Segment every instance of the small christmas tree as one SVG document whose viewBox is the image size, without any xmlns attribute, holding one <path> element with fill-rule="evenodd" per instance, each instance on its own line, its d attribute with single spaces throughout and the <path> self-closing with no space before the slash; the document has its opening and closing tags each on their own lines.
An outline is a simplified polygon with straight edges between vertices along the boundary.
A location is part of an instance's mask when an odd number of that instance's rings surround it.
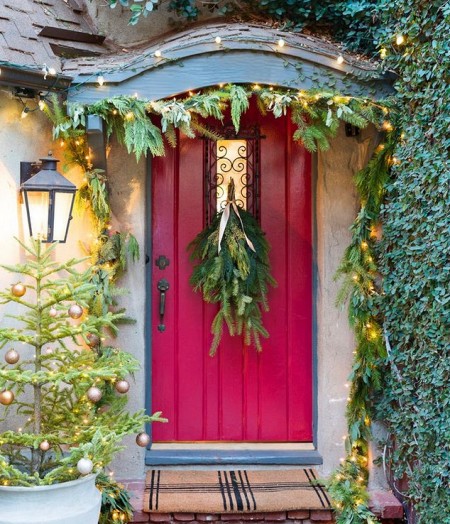
<svg viewBox="0 0 450 524">
<path fill-rule="evenodd" d="M 102 471 L 121 447 L 121 441 L 125 435 L 140 432 L 146 422 L 161 420 L 160 412 L 148 417 L 142 411 L 131 415 L 124 410 L 129 384 L 125 378 L 139 368 L 139 362 L 128 353 L 101 343 L 107 331 L 117 332 L 116 325 L 124 313 L 107 312 L 98 316 L 89 313 L 89 306 L 95 291 L 93 280 L 94 267 L 81 272 L 74 268 L 83 261 L 74 259 L 64 263 L 54 262 L 53 257 L 56 243 L 45 249 L 39 240 L 32 240 L 29 245 L 22 245 L 26 253 L 26 262 L 13 266 L 2 266 L 6 271 L 20 276 L 22 280 L 0 294 L 0 303 L 15 311 L 7 316 L 13 320 L 13 326 L 0 328 L 0 354 L 5 363 L 0 365 L 0 402 L 4 407 L 3 414 L 0 406 L 0 423 L 7 425 L 14 421 L 15 427 L 0 433 L 0 483 L 4 485 L 31 486 L 56 483 L 76 479 L 82 474 Z M 145 446 L 150 441 L 147 434 L 139 433 L 136 440 L 138 445 Z"/>
</svg>

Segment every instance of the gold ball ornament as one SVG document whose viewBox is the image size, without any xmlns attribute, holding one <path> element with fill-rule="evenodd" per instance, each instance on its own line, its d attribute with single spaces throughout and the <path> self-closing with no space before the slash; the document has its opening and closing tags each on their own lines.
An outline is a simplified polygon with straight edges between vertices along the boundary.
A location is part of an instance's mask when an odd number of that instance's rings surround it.
<svg viewBox="0 0 450 524">
<path fill-rule="evenodd" d="M 0 392 L 0 403 L 6 406 L 11 404 L 14 400 L 14 394 L 12 391 L 8 390 L 4 390 Z"/>
<path fill-rule="evenodd" d="M 115 383 L 115 388 L 118 393 L 124 394 L 128 392 L 130 388 L 130 385 L 128 381 L 124 380 L 119 380 L 119 381 Z"/>
<path fill-rule="evenodd" d="M 49 316 L 53 318 L 55 318 L 57 316 L 57 312 L 56 308 L 52 307 L 49 310 Z"/>
<path fill-rule="evenodd" d="M 43 451 L 48 451 L 50 447 L 50 443 L 46 440 L 43 440 L 39 445 L 40 450 Z"/>
<path fill-rule="evenodd" d="M 99 345 L 100 343 L 100 339 L 96 334 L 92 333 L 88 333 L 86 336 L 86 337 L 88 341 L 88 346 L 92 348 L 93 348 Z"/>
<path fill-rule="evenodd" d="M 95 403 L 100 401 L 102 397 L 102 392 L 98 387 L 94 386 L 93 386 L 88 389 L 86 394 L 88 399 L 92 402 Z"/>
<path fill-rule="evenodd" d="M 83 309 L 80 305 L 76 304 L 74 304 L 69 307 L 68 314 L 72 319 L 76 319 L 80 318 L 83 314 Z"/>
<path fill-rule="evenodd" d="M 8 350 L 4 357 L 6 362 L 9 364 L 16 364 L 20 359 L 20 355 L 15 349 L 11 349 L 9 350 Z"/>
<path fill-rule="evenodd" d="M 136 444 L 141 447 L 145 447 L 149 445 L 150 443 L 150 435 L 144 432 L 140 432 L 136 437 Z"/>
<path fill-rule="evenodd" d="M 26 287 L 21 283 L 17 283 L 13 285 L 11 289 L 12 294 L 17 297 L 22 297 L 26 292 Z"/>
</svg>

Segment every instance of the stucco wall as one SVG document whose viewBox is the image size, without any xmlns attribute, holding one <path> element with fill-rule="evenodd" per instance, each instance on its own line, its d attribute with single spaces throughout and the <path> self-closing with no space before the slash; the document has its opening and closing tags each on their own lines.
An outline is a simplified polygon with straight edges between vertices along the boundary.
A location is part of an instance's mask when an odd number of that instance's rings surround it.
<svg viewBox="0 0 450 524">
<path fill-rule="evenodd" d="M 138 262 L 130 264 L 129 269 L 121 280 L 119 284 L 128 290 L 128 294 L 120 298 L 120 304 L 126 308 L 127 314 L 135 320 L 135 324 L 125 325 L 121 328 L 118 338 L 114 343 L 123 349 L 131 353 L 142 363 L 141 370 L 135 374 L 135 381 L 130 381 L 129 408 L 134 411 L 145 408 L 145 330 L 145 235 L 146 219 L 145 198 L 146 164 L 145 158 L 137 164 L 134 156 L 129 156 L 122 147 L 113 141 L 108 158 L 108 168 L 110 184 L 111 205 L 113 212 L 112 226 L 122 231 L 131 231 L 136 237 L 140 246 L 141 256 Z M 119 454 L 111 468 L 118 478 L 134 478 L 143 477 L 145 468 L 144 461 L 145 450 L 137 446 L 134 437 L 130 436 L 125 440 L 126 450 Z"/>
<path fill-rule="evenodd" d="M 178 30 L 189 25 L 183 18 L 178 17 L 175 13 L 168 10 L 169 0 L 160 0 L 157 10 L 151 13 L 147 18 L 142 17 L 137 25 L 131 27 L 128 23 L 130 16 L 130 10 L 121 6 L 119 1 L 114 9 L 110 8 L 107 2 L 103 0 L 85 1 L 87 12 L 92 19 L 98 33 L 106 36 L 117 44 L 126 47 L 144 42 L 148 42 L 157 37 L 176 29 Z M 217 14 L 210 13 L 207 9 L 203 9 L 199 17 L 199 21 L 205 21 L 209 19 L 216 18 Z"/>
<path fill-rule="evenodd" d="M 329 151 L 318 154 L 315 194 L 316 256 L 317 263 L 316 274 L 316 306 L 318 425 L 318 447 L 324 460 L 321 470 L 324 475 L 328 475 L 339 463 L 339 459 L 345 457 L 344 440 L 346 433 L 345 408 L 349 392 L 347 379 L 350 373 L 354 347 L 354 337 L 349 327 L 346 309 L 336 308 L 336 298 L 340 283 L 334 281 L 334 275 L 351 238 L 349 228 L 358 212 L 358 202 L 353 177 L 356 172 L 367 164 L 373 147 L 374 129 L 370 128 L 362 131 L 360 137 L 350 138 L 345 136 L 344 127 L 341 125 L 338 136 L 333 140 Z"/>
</svg>

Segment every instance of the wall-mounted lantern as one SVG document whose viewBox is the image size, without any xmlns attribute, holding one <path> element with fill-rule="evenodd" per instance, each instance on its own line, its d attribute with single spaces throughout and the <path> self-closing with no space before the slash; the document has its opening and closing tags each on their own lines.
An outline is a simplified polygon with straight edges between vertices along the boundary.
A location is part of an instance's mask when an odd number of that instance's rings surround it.
<svg viewBox="0 0 450 524">
<path fill-rule="evenodd" d="M 58 160 L 52 157 L 50 152 L 48 157 L 41 158 L 40 163 L 21 162 L 20 180 L 21 184 L 20 190 L 24 198 L 30 235 L 44 242 L 59 242 L 64 243 L 66 240 L 72 212 L 76 186 L 55 170 Z"/>
</svg>

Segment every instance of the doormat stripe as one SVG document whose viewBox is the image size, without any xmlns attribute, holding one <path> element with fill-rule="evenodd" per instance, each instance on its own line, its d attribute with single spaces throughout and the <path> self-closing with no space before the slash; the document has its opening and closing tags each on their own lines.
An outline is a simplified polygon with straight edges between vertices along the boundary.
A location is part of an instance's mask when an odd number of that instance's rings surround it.
<svg viewBox="0 0 450 524">
<path fill-rule="evenodd" d="M 290 470 L 209 470 L 205 471 L 195 470 L 151 470 L 147 473 L 144 496 L 144 512 L 182 513 L 271 512 L 279 511 L 327 509 L 331 507 L 329 498 L 315 471 L 310 468 Z"/>
</svg>

